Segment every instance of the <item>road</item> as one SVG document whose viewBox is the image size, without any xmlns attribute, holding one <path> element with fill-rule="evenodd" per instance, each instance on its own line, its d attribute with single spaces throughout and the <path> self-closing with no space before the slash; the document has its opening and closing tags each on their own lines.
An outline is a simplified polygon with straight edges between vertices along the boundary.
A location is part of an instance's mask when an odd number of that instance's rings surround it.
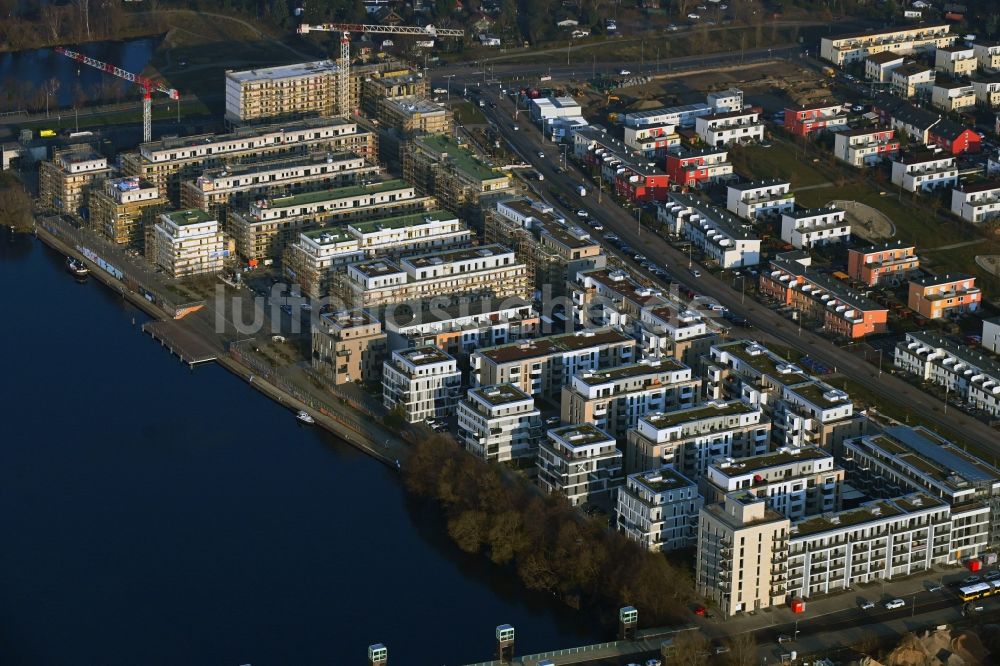
<svg viewBox="0 0 1000 666">
<path fill-rule="evenodd" d="M 499 94 L 498 85 L 484 87 L 480 95 L 497 106 L 483 109 L 515 152 L 544 176 L 547 188 L 561 191 L 571 205 L 589 210 L 592 219 L 598 219 L 632 248 L 641 248 L 646 257 L 669 270 L 675 280 L 702 295 L 715 299 L 736 314 L 747 318 L 753 325 L 784 345 L 808 354 L 814 359 L 862 385 L 872 393 L 888 401 L 906 405 L 922 420 L 957 433 L 986 450 L 1000 455 L 1000 436 L 996 430 L 956 409 L 945 411 L 939 399 L 916 388 L 900 378 L 874 367 L 865 360 L 834 345 L 827 337 L 799 327 L 771 309 L 750 299 L 745 299 L 727 283 L 704 271 L 697 279 L 687 269 L 689 261 L 687 256 L 656 234 L 641 229 L 635 216 L 617 204 L 609 194 L 599 201 L 595 191 L 581 198 L 575 189 L 583 182 L 590 191 L 592 182 L 567 159 L 565 171 L 558 172 L 561 147 L 544 140 L 539 130 L 524 118 L 517 123 L 521 129 L 515 132 L 514 108 L 512 103 Z M 540 150 L 545 154 L 544 158 L 537 157 Z"/>
</svg>

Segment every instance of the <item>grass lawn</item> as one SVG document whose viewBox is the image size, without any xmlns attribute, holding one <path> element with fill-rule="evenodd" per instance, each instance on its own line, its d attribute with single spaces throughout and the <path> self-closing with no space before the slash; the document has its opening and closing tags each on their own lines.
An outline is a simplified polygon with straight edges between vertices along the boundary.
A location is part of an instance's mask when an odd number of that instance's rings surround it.
<svg viewBox="0 0 1000 666">
<path fill-rule="evenodd" d="M 769 149 L 756 145 L 748 146 L 732 150 L 731 157 L 735 170 L 742 174 L 752 174 L 759 178 L 780 178 L 791 181 L 793 191 L 797 188 L 830 182 L 831 178 L 812 162 L 811 158 L 802 155 L 792 144 L 780 141 L 774 141 Z"/>
<path fill-rule="evenodd" d="M 124 124 L 142 124 L 142 101 L 136 101 L 134 110 L 124 110 L 106 114 L 82 115 L 79 119 L 79 125 L 81 129 Z M 58 114 L 54 113 L 51 118 L 20 125 L 19 128 L 36 130 L 47 128 L 55 129 L 76 128 L 76 123 L 72 110 L 61 109 Z M 212 111 L 203 103 L 193 98 L 188 100 L 181 100 L 181 117 L 187 117 L 212 115 Z M 176 106 L 163 107 L 154 106 L 152 110 L 152 121 L 177 119 Z"/>
<path fill-rule="evenodd" d="M 476 105 L 471 102 L 460 102 L 451 107 L 453 111 L 456 124 L 463 125 L 473 125 L 486 124 L 486 119 Z"/>
<path fill-rule="evenodd" d="M 976 255 L 991 255 L 1000 254 L 1000 242 L 995 239 L 985 239 L 981 242 L 973 245 L 946 250 L 927 252 L 921 254 L 923 264 L 939 273 L 948 271 L 969 273 L 977 277 L 979 286 L 987 296 L 994 296 L 1000 294 L 1000 279 L 980 267 L 975 261 Z"/>
</svg>

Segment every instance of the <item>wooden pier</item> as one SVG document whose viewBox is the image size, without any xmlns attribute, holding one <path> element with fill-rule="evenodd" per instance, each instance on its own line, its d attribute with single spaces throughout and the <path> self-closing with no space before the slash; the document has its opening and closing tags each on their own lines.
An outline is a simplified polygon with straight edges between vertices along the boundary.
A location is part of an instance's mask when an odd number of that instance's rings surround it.
<svg viewBox="0 0 1000 666">
<path fill-rule="evenodd" d="M 217 360 L 217 351 L 201 337 L 179 321 L 171 320 L 159 320 L 145 323 L 142 327 L 143 332 L 148 334 L 187 364 L 192 367 Z"/>
</svg>

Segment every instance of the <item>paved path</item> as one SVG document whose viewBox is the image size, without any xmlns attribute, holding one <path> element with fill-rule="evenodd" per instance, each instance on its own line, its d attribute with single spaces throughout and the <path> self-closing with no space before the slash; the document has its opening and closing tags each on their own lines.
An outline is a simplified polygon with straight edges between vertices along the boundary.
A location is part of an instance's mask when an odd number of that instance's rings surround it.
<svg viewBox="0 0 1000 666">
<path fill-rule="evenodd" d="M 985 237 L 971 240 L 932 248 L 922 249 L 921 252 L 929 252 L 949 250 L 976 245 L 985 242 Z"/>
<path fill-rule="evenodd" d="M 829 182 L 820 183 L 806 186 L 796 187 L 794 192 L 809 191 L 807 190 L 821 189 L 830 187 L 834 186 L 834 182 Z"/>
</svg>

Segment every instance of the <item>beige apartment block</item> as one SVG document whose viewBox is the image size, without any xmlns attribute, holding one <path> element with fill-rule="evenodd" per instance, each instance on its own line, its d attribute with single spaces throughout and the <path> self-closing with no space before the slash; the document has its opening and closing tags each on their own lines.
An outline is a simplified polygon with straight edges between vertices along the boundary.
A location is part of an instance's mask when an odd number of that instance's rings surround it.
<svg viewBox="0 0 1000 666">
<path fill-rule="evenodd" d="M 156 263 L 172 278 L 180 278 L 195 275 L 221 272 L 225 253 L 223 236 L 217 221 L 203 211 L 192 209 L 160 214 L 160 220 L 155 226 Z"/>
<path fill-rule="evenodd" d="M 340 67 L 330 59 L 283 66 L 240 71 L 227 70 L 225 76 L 225 120 L 235 124 L 248 124 L 264 122 L 275 122 L 314 116 L 333 116 L 337 114 L 337 75 Z"/>
<path fill-rule="evenodd" d="M 312 367 L 337 385 L 353 382 L 360 382 L 368 384 L 380 384 L 382 364 L 387 354 L 386 336 L 382 329 L 381 322 L 362 309 L 322 313 L 316 326 L 312 329 Z"/>
<path fill-rule="evenodd" d="M 112 173 L 106 158 L 87 145 L 75 145 L 54 152 L 52 159 L 39 164 L 39 205 L 42 209 L 79 216 L 81 207 L 87 205 L 87 191 L 90 185 L 99 179 L 108 177 Z"/>
<path fill-rule="evenodd" d="M 90 222 L 92 228 L 113 243 L 139 251 L 143 250 L 145 239 L 145 230 L 155 224 L 159 215 L 167 206 L 169 202 L 161 195 L 155 186 L 136 177 L 124 177 L 105 180 L 90 191 Z"/>
</svg>

